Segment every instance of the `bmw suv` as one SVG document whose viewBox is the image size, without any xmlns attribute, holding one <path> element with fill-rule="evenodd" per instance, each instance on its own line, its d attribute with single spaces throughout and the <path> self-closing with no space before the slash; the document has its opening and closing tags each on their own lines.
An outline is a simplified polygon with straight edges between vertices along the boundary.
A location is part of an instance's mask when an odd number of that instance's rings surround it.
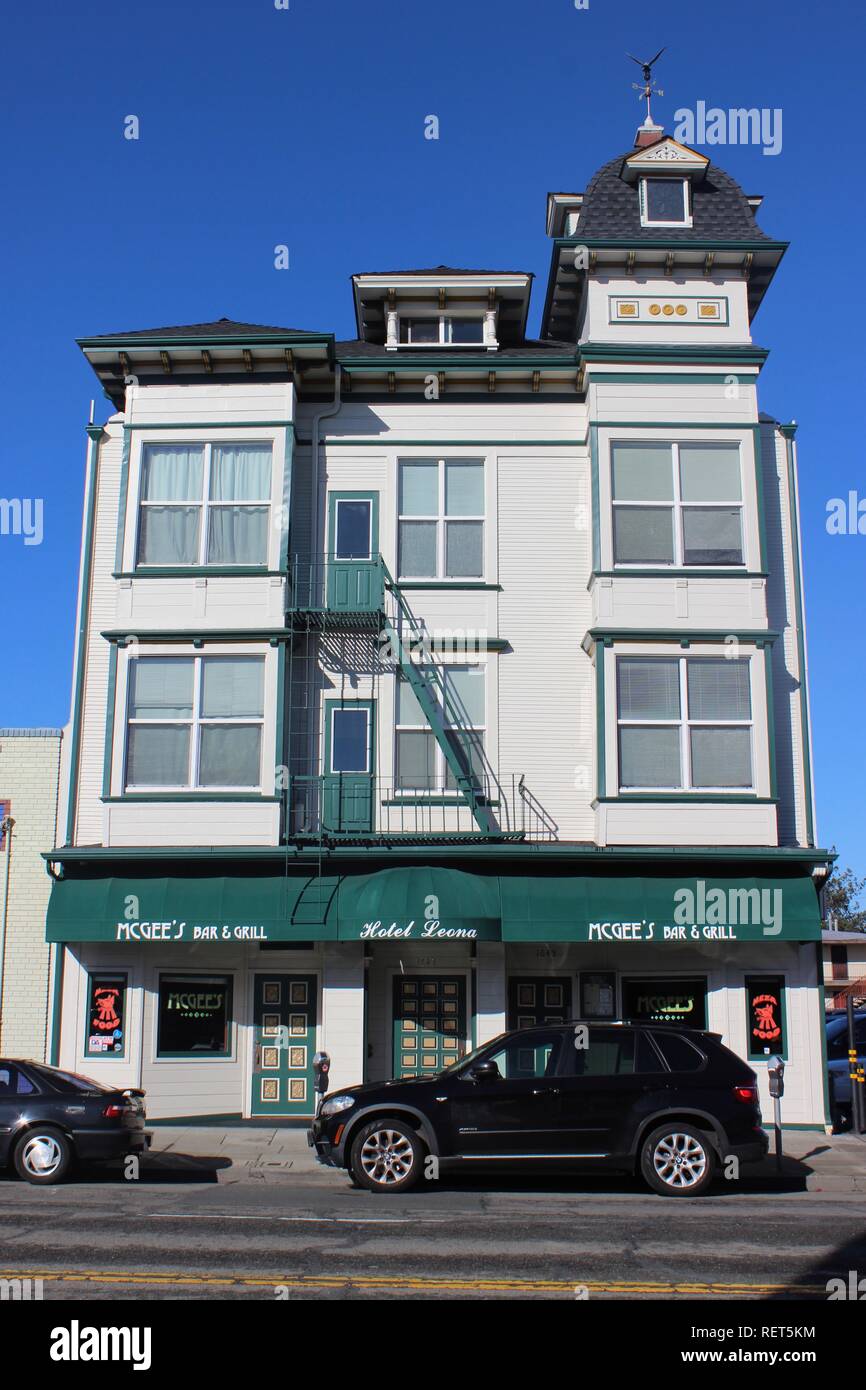
<svg viewBox="0 0 866 1390">
<path fill-rule="evenodd" d="M 640 1174 L 654 1191 L 674 1198 L 703 1194 L 721 1163 L 733 1155 L 741 1162 L 758 1161 L 766 1155 L 769 1143 L 762 1128 L 755 1073 L 714 1034 L 671 1024 L 577 1023 L 528 1028 L 500 1035 L 438 1074 L 354 1086 L 326 1098 L 307 1136 L 320 1162 L 348 1170 L 357 1185 L 374 1191 L 403 1192 L 443 1170 L 485 1165 L 541 1169 L 561 1164 L 584 1171 L 607 1169 Z"/>
</svg>

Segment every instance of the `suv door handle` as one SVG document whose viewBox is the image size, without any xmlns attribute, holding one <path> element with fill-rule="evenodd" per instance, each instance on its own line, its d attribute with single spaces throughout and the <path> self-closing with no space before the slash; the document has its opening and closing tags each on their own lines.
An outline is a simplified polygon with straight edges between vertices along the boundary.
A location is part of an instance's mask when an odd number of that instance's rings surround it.
<svg viewBox="0 0 866 1390">
<path fill-rule="evenodd" d="M 532 1090 L 532 1094 L 536 1096 L 545 1095 L 559 1095 L 559 1088 L 553 1087 L 548 1088 L 536 1088 Z"/>
</svg>

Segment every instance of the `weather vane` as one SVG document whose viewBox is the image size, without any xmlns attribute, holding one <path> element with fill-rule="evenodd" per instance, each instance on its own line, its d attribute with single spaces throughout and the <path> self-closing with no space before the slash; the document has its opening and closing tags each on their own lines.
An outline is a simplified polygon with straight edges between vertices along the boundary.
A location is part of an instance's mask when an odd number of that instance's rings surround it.
<svg viewBox="0 0 866 1390">
<path fill-rule="evenodd" d="M 652 95 L 664 96 L 664 91 L 656 86 L 652 78 L 652 69 L 665 50 L 664 47 L 649 61 L 639 59 L 630 54 L 626 55 L 642 69 L 643 77 L 643 84 L 632 83 L 632 87 L 639 92 L 641 99 L 646 99 L 647 109 L 646 125 L 653 125 L 650 103 Z"/>
</svg>

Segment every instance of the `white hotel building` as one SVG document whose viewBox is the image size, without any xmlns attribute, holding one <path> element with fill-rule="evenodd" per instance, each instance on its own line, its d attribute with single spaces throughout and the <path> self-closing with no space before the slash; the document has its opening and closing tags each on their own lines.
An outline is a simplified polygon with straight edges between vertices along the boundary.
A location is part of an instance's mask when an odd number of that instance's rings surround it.
<svg viewBox="0 0 866 1390">
<path fill-rule="evenodd" d="M 767 1056 L 786 1057 L 785 1122 L 811 1128 L 827 1124 L 818 889 L 831 859 L 815 840 L 794 432 L 758 409 L 757 382 L 767 351 L 752 340 L 752 322 L 786 249 L 756 225 L 758 203 L 704 156 L 644 127 L 633 149 L 603 165 L 584 192 L 548 195 L 551 267 L 538 340 L 525 337 L 532 277 L 522 272 L 444 268 L 354 275 L 357 338 L 225 321 L 91 337 L 80 343 L 116 412 L 90 428 L 68 780 L 62 841 L 46 858 L 53 881 L 46 938 L 56 945 L 53 1058 L 116 1084 L 144 1086 L 151 1117 L 305 1117 L 313 1111 L 312 1053 L 331 1052 L 333 1085 L 434 1070 L 507 1027 L 566 1018 L 676 1018 L 717 1032 L 757 1070 L 767 1111 Z"/>
</svg>

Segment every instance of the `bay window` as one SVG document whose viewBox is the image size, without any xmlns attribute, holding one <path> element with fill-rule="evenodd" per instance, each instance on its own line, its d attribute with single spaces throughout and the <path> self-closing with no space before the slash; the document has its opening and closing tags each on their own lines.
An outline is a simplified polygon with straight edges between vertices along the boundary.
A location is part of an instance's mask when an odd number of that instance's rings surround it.
<svg viewBox="0 0 866 1390">
<path fill-rule="evenodd" d="M 264 657 L 156 656 L 131 659 L 129 663 L 125 783 L 128 789 L 260 789 L 264 700 Z"/>
<path fill-rule="evenodd" d="M 619 754 L 619 783 L 621 790 L 748 790 L 753 788 L 753 733 L 750 660 L 707 657 L 640 657 L 617 658 L 617 707 Z"/>
<path fill-rule="evenodd" d="M 272 448 L 269 443 L 185 444 L 146 444 L 142 445 L 142 455 L 137 560 L 138 566 L 267 565 L 272 477 Z"/>
<path fill-rule="evenodd" d="M 408 681 L 400 675 L 397 681 L 396 714 L 396 773 L 395 784 L 397 792 L 457 792 L 456 779 Z M 441 668 L 450 708 L 459 711 L 461 728 L 449 735 L 456 747 L 468 752 L 472 774 L 483 782 L 485 723 L 485 670 L 479 666 L 446 666 Z"/>
<path fill-rule="evenodd" d="M 611 481 L 614 561 L 617 566 L 641 565 L 668 566 L 734 566 L 743 565 L 743 496 L 739 445 L 723 443 L 663 443 L 630 441 L 611 444 Z"/>
<path fill-rule="evenodd" d="M 484 463 L 476 460 L 405 460 L 399 464 L 398 569 L 401 578 L 482 578 L 484 570 Z"/>
</svg>

